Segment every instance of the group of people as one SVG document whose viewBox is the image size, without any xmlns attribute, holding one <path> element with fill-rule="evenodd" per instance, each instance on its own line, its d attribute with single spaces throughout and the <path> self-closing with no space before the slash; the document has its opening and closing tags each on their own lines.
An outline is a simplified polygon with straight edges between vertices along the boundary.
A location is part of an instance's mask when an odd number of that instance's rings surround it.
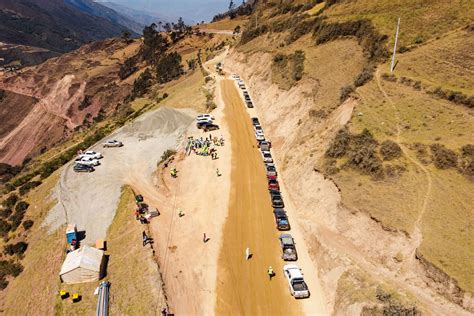
<svg viewBox="0 0 474 316">
<path fill-rule="evenodd" d="M 220 138 L 216 137 L 212 137 L 212 134 L 209 134 L 209 137 L 204 137 L 206 138 L 200 137 L 201 138 L 188 137 L 188 142 L 186 147 L 186 151 L 188 155 L 192 152 L 198 155 L 207 156 L 211 156 L 212 159 L 218 159 L 217 151 L 216 147 L 220 146 L 224 146 L 224 139 L 222 134 Z"/>
</svg>

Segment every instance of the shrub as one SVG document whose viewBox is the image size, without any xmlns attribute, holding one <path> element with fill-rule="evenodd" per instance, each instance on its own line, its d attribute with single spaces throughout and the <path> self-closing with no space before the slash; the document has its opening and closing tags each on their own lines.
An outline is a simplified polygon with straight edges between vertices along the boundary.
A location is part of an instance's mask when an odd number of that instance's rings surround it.
<svg viewBox="0 0 474 316">
<path fill-rule="evenodd" d="M 317 45 L 322 44 L 335 39 L 346 36 L 355 36 L 358 40 L 359 43 L 367 54 L 369 61 L 374 62 L 384 60 L 388 55 L 385 45 L 388 36 L 379 34 L 376 29 L 369 20 L 355 20 L 353 21 L 348 21 L 340 23 L 322 23 L 316 27 L 314 34 L 315 40 Z"/>
<path fill-rule="evenodd" d="M 158 61 L 156 68 L 156 73 L 159 83 L 165 83 L 178 78 L 182 75 L 183 71 L 181 63 L 182 58 L 177 52 L 173 52 L 165 55 Z"/>
<path fill-rule="evenodd" d="M 446 169 L 454 167 L 458 166 L 457 165 L 458 158 L 455 152 L 449 149 L 448 149 L 443 145 L 436 143 L 438 144 L 434 144 L 430 145 L 430 149 L 433 157 L 434 165 L 439 169 Z"/>
<path fill-rule="evenodd" d="M 165 161 L 172 156 L 176 154 L 176 150 L 169 149 L 167 150 L 162 154 L 160 164 Z"/>
<path fill-rule="evenodd" d="M 8 218 L 13 212 L 11 208 L 6 208 L 0 211 L 0 217 L 3 218 Z"/>
<path fill-rule="evenodd" d="M 365 67 L 362 72 L 358 75 L 354 82 L 354 86 L 357 87 L 358 87 L 362 86 L 373 78 L 373 74 L 374 68 L 372 67 Z"/>
<path fill-rule="evenodd" d="M 6 245 L 4 249 L 4 253 L 8 255 L 21 255 L 27 250 L 28 246 L 29 245 L 25 242 L 19 242 L 15 244 L 10 244 Z"/>
<path fill-rule="evenodd" d="M 351 136 L 347 129 L 343 128 L 344 129 L 339 130 L 334 140 L 330 145 L 328 149 L 325 153 L 327 157 L 336 158 L 342 157 L 346 154 Z"/>
<path fill-rule="evenodd" d="M 123 62 L 125 63 L 121 65 L 119 71 L 119 77 L 122 81 L 123 80 L 125 79 L 138 70 L 138 66 L 137 68 L 136 63 L 137 61 L 135 56 L 133 57 L 128 58 Z"/>
<path fill-rule="evenodd" d="M 24 195 L 30 191 L 32 189 L 40 185 L 41 185 L 42 182 L 40 181 L 30 181 L 32 182 L 27 182 L 27 183 L 20 187 L 19 191 L 20 195 Z"/>
<path fill-rule="evenodd" d="M 383 175 L 383 168 L 381 159 L 377 155 L 374 147 L 368 146 L 357 146 L 349 152 L 349 165 L 375 177 L 379 177 Z"/>
<path fill-rule="evenodd" d="M 138 97 L 140 97 L 144 95 L 148 90 L 151 84 L 151 78 L 152 80 L 150 69 L 146 69 L 134 82 L 131 94 L 131 96 L 130 96 L 132 100 Z"/>
<path fill-rule="evenodd" d="M 33 220 L 27 220 L 22 223 L 22 224 L 25 230 L 28 230 L 33 226 L 34 222 Z"/>
<path fill-rule="evenodd" d="M 0 260 L 0 278 L 10 275 L 14 277 L 18 276 L 23 270 L 23 266 L 19 263 L 16 263 L 12 261 L 2 260 Z"/>
<path fill-rule="evenodd" d="M 29 205 L 30 204 L 24 201 L 21 201 L 16 205 L 15 210 L 16 212 L 23 213 L 28 209 Z"/>
<path fill-rule="evenodd" d="M 292 57 L 293 63 L 293 67 L 292 76 L 293 80 L 298 81 L 302 79 L 304 68 L 305 55 L 303 51 L 299 50 L 296 50 Z"/>
<path fill-rule="evenodd" d="M 387 141 L 382 142 L 380 149 L 380 154 L 382 155 L 383 159 L 387 161 L 399 158 L 402 154 L 402 151 L 400 147 L 397 143 L 390 140 L 385 140 Z"/>
<path fill-rule="evenodd" d="M 463 157 L 467 157 L 474 158 L 474 145 L 472 144 L 468 144 L 461 147 L 461 153 Z"/>
<path fill-rule="evenodd" d="M 9 195 L 5 201 L 3 201 L 2 205 L 6 208 L 13 208 L 17 202 L 18 201 L 18 197 L 17 195 L 13 193 L 14 194 Z"/>
<path fill-rule="evenodd" d="M 340 90 L 340 99 L 339 99 L 341 103 L 345 101 L 350 95 L 354 90 L 354 87 L 351 85 L 345 85 L 347 86 L 343 86 Z"/>
<path fill-rule="evenodd" d="M 0 219 L 0 236 L 4 237 L 5 236 L 6 236 L 11 229 L 12 227 L 10 223 L 2 219 Z"/>
<path fill-rule="evenodd" d="M 461 149 L 461 155 L 459 163 L 459 171 L 466 176 L 474 178 L 474 145 L 470 144 L 466 145 L 464 145 Z"/>
</svg>

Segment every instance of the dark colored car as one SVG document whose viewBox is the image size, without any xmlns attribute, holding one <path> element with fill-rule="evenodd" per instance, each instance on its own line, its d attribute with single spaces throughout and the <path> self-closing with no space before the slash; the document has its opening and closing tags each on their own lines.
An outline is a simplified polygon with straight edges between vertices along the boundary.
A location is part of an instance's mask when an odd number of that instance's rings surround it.
<svg viewBox="0 0 474 316">
<path fill-rule="evenodd" d="M 279 196 L 273 196 L 271 197 L 272 201 L 272 207 L 277 208 L 282 208 L 284 207 L 284 203 L 282 198 L 280 194 Z"/>
<path fill-rule="evenodd" d="M 266 173 L 267 177 L 277 176 L 277 172 L 274 164 L 266 164 Z"/>
<path fill-rule="evenodd" d="M 290 230 L 290 225 L 285 211 L 281 208 L 275 208 L 274 210 L 274 214 L 276 225 L 278 230 L 283 231 Z"/>
<path fill-rule="evenodd" d="M 252 102 L 250 100 L 246 100 L 246 104 L 248 108 L 253 108 L 254 107 Z"/>
<path fill-rule="evenodd" d="M 252 125 L 260 125 L 259 119 L 257 117 L 253 117 L 251 118 L 252 122 Z"/>
<path fill-rule="evenodd" d="M 215 124 L 209 123 L 207 124 L 205 124 L 202 128 L 205 132 L 209 131 L 218 130 L 219 128 L 219 126 Z"/>
<path fill-rule="evenodd" d="M 278 190 L 280 189 L 279 186 L 278 180 L 274 179 L 269 179 L 268 182 L 268 189 L 271 190 Z"/>
<path fill-rule="evenodd" d="M 94 167 L 86 165 L 80 164 L 75 164 L 73 170 L 76 172 L 93 172 L 95 170 Z"/>
</svg>

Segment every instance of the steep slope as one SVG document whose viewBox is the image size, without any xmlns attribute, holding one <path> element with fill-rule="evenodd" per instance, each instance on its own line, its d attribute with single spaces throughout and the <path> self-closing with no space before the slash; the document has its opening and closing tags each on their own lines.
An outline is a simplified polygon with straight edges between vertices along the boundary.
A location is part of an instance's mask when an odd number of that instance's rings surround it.
<svg viewBox="0 0 474 316">
<path fill-rule="evenodd" d="M 298 219 L 305 230 L 307 241 L 314 246 L 313 259 L 320 268 L 320 275 L 334 313 L 341 314 L 390 310 L 395 296 L 411 300 L 422 310 L 426 307 L 433 314 L 462 314 L 472 310 L 473 274 L 472 239 L 473 229 L 469 219 L 473 217 L 472 146 L 474 123 L 472 116 L 473 85 L 472 78 L 473 65 L 470 50 L 472 43 L 472 28 L 466 27 L 471 21 L 473 5 L 462 1 L 439 5 L 435 2 L 411 1 L 398 7 L 387 1 L 361 1 L 329 1 L 323 5 L 305 1 L 272 1 L 260 4 L 244 30 L 240 44 L 231 53 L 225 64 L 228 70 L 240 74 L 246 81 L 265 130 L 276 148 L 275 154 L 293 202 L 297 207 Z M 387 74 L 389 52 L 398 15 L 402 17 L 401 51 L 394 77 Z M 379 295 L 383 292 L 392 293 L 389 301 Z M 422 22 L 433 18 L 443 24 Z"/>
<path fill-rule="evenodd" d="M 75 129 L 81 126 L 86 126 L 111 114 L 129 92 L 132 84 L 120 80 L 118 73 L 120 66 L 124 59 L 134 54 L 140 45 L 138 41 L 130 44 L 117 40 L 109 40 L 86 45 L 78 50 L 47 61 L 40 65 L 26 69 L 17 75 L 9 75 L 0 82 L 0 89 L 7 91 L 7 96 L 2 102 L 1 120 L 6 123 L 0 144 L 0 161 L 15 164 L 21 163 L 26 156 L 33 156 L 66 139 L 72 135 Z M 26 102 L 22 99 L 32 99 L 36 100 L 32 107 L 32 102 Z M 12 109 L 16 109 L 13 113 L 24 113 L 21 117 L 12 114 Z M 11 94 L 17 97 L 8 97 Z"/>
<path fill-rule="evenodd" d="M 142 26 L 149 25 L 153 23 L 157 24 L 161 21 L 162 22 L 170 22 L 173 18 L 166 17 L 152 12 L 148 12 L 134 9 L 126 6 L 115 3 L 116 2 L 101 1 L 99 3 L 114 10 L 122 15 L 127 17 Z"/>
<path fill-rule="evenodd" d="M 61 0 L 5 0 L 0 2 L 0 41 L 8 43 L 25 45 L 44 48 L 56 52 L 66 52 L 77 48 L 83 44 L 92 41 L 118 36 L 126 27 L 103 18 L 87 14 L 68 4 Z"/>
<path fill-rule="evenodd" d="M 128 29 L 133 31 L 138 34 L 142 32 L 144 25 L 138 23 L 134 20 L 128 17 L 121 14 L 115 10 L 94 1 L 88 0 L 66 0 L 65 2 L 77 8 L 81 11 L 85 13 L 93 16 L 105 18 L 112 23 L 120 25 Z"/>
</svg>

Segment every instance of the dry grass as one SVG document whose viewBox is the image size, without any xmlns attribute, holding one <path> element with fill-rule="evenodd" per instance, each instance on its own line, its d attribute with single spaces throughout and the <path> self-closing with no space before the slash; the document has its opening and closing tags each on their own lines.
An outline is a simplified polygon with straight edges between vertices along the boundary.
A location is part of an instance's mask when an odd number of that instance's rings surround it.
<svg viewBox="0 0 474 316">
<path fill-rule="evenodd" d="M 248 20 L 247 17 L 238 17 L 234 19 L 231 19 L 227 18 L 216 22 L 199 25 L 199 28 L 203 30 L 209 29 L 210 30 L 226 30 L 233 31 L 235 27 L 239 25 L 242 27 L 246 24 Z"/>
<path fill-rule="evenodd" d="M 2 303 L 2 308 L 6 315 L 27 315 L 33 312 L 38 315 L 49 315 L 53 314 L 55 296 L 59 288 L 59 272 L 64 254 L 65 244 L 64 229 L 60 228 L 54 233 L 49 235 L 46 229 L 41 227 L 41 223 L 55 202 L 49 198 L 51 191 L 58 181 L 59 173 L 58 171 L 44 181 L 42 185 L 31 191 L 28 196 L 27 200 L 31 205 L 27 213 L 27 219 L 31 219 L 35 222 L 29 234 L 28 242 L 29 246 L 22 263 L 24 267 L 24 271 L 16 278 L 12 280 L 6 290 L 0 293 L 0 300 Z"/>
<path fill-rule="evenodd" d="M 170 95 L 160 104 L 175 108 L 192 108 L 198 111 L 205 111 L 205 105 L 206 99 L 203 91 L 203 87 L 205 83 L 203 75 L 199 69 L 197 69 L 191 74 L 183 77 L 166 85 L 160 92 Z"/>
<path fill-rule="evenodd" d="M 474 292 L 474 280 L 472 276 L 474 271 L 474 228 L 472 222 L 474 211 L 472 204 L 474 200 L 474 184 L 454 170 L 438 170 L 430 168 L 433 180 L 433 185 L 431 197 L 428 207 L 422 219 L 422 227 L 423 241 L 419 250 L 426 259 L 458 281 L 460 287 L 470 292 Z"/>
<path fill-rule="evenodd" d="M 310 9 L 304 12 L 305 14 L 312 15 L 316 14 L 322 9 L 323 9 L 326 4 L 325 2 L 321 2 L 321 3 L 316 4 Z"/>
<path fill-rule="evenodd" d="M 135 207 L 134 192 L 127 186 L 122 189 L 122 193 L 114 219 L 108 231 L 107 250 L 109 257 L 106 280 L 111 283 L 110 294 L 110 312 L 119 315 L 155 315 L 165 303 L 164 297 L 161 291 L 161 281 L 150 246 L 142 247 L 142 231 L 146 228 L 134 219 L 133 212 Z M 98 299 L 93 293 L 99 282 L 90 282 L 92 283 L 76 284 L 72 285 L 62 284 L 60 288 L 71 293 L 79 293 L 82 297 L 82 301 L 73 304 L 70 299 L 62 300 L 56 299 L 56 315 L 85 315 L 94 313 Z"/>
<path fill-rule="evenodd" d="M 474 81 L 474 60 L 470 54 L 474 45 L 474 36 L 469 32 L 465 30 L 460 30 L 447 35 L 439 40 L 433 41 L 413 51 L 398 55 L 398 62 L 395 73 L 399 77 L 404 76 L 416 80 L 420 80 L 424 84 L 434 87 L 440 87 L 460 91 L 469 95 L 473 93 Z"/>
<path fill-rule="evenodd" d="M 341 186 L 343 203 L 349 207 L 365 211 L 386 226 L 412 232 L 416 221 L 420 217 L 420 226 L 423 236 L 423 240 L 419 250 L 424 257 L 459 282 L 460 287 L 468 291 L 474 291 L 474 283 L 472 279 L 474 256 L 472 238 L 474 231 L 468 220 L 474 217 L 474 213 L 471 205 L 474 198 L 474 184 L 455 170 L 439 170 L 431 165 L 426 167 L 433 181 L 426 210 L 421 214 L 423 201 L 427 192 L 427 176 L 419 167 L 405 158 L 397 163 L 404 164 L 406 171 L 398 178 L 389 178 L 375 182 L 350 170 L 345 170 L 334 176 L 336 181 Z M 432 97 L 422 91 L 417 91 L 401 84 L 381 80 L 383 87 L 393 101 L 395 106 L 388 102 L 373 81 L 357 90 L 361 98 L 349 125 L 350 132 L 359 132 L 367 127 L 381 143 L 385 139 L 396 140 L 397 124 L 400 128 L 400 143 L 406 146 L 416 143 L 430 144 L 440 143 L 453 150 L 458 150 L 461 146 L 472 142 L 474 126 L 472 111 L 462 106 Z M 444 52 L 443 41 L 440 47 L 427 45 L 418 49 L 403 57 L 404 67 L 402 72 L 416 74 L 419 80 L 441 82 L 445 79 L 450 87 L 472 80 L 464 70 L 462 78 L 449 79 L 448 74 L 454 69 L 458 69 L 457 65 L 443 64 L 439 74 L 432 76 L 440 64 L 427 61 L 417 63 L 428 50 Z M 462 44 L 459 50 L 453 50 L 450 55 L 456 55 L 455 61 L 463 60 Z M 408 151 L 412 157 L 416 157 L 414 152 Z"/>
<path fill-rule="evenodd" d="M 461 0 L 446 1 L 438 0 L 414 0 L 404 1 L 403 4 L 389 0 L 362 0 L 360 1 L 346 1 L 332 6 L 323 14 L 329 16 L 330 21 L 342 21 L 354 19 L 366 18 L 372 20 L 381 32 L 390 36 L 390 41 L 392 41 L 395 33 L 397 18 L 401 16 L 401 29 L 399 45 L 407 46 L 415 43 L 417 38 L 423 41 L 434 38 L 451 30 L 463 27 L 472 22 L 472 16 L 474 16 L 474 2 Z"/>
<path fill-rule="evenodd" d="M 135 207 L 134 196 L 133 192 L 130 187 L 124 187 L 114 220 L 108 231 L 108 250 L 110 257 L 108 268 L 108 279 L 111 283 L 111 301 L 110 312 L 119 315 L 156 315 L 160 308 L 166 305 L 163 294 L 161 291 L 161 279 L 158 272 L 157 266 L 154 261 L 152 251 L 149 246 L 142 247 L 142 231 L 146 228 L 137 221 L 132 214 Z"/>
</svg>

